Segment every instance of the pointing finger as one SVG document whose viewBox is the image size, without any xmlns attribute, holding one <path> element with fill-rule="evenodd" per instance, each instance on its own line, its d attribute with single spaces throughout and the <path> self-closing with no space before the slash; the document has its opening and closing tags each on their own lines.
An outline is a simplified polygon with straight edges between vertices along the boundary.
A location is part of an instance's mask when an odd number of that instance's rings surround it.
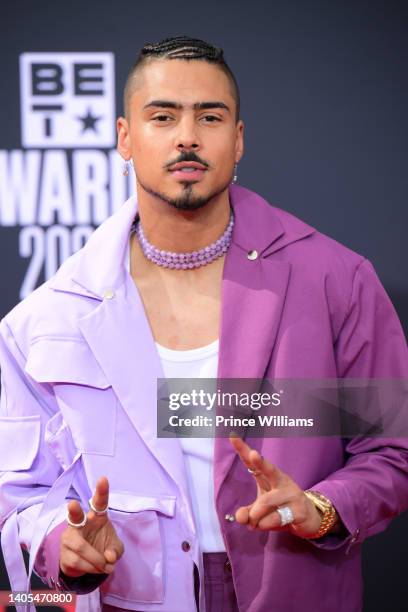
<svg viewBox="0 0 408 612">
<path fill-rule="evenodd" d="M 92 502 L 95 508 L 99 511 L 103 511 L 108 507 L 109 501 L 109 481 L 105 476 L 101 476 L 98 480 L 96 484 L 94 494 L 92 498 Z"/>
<path fill-rule="evenodd" d="M 75 500 L 71 500 L 68 504 L 67 508 L 68 510 L 68 519 L 73 523 L 78 524 L 82 522 L 85 516 L 85 514 L 79 502 Z"/>
<path fill-rule="evenodd" d="M 278 486 L 281 478 L 282 473 L 277 466 L 272 464 L 261 456 L 258 451 L 254 450 L 250 450 L 249 457 L 250 469 L 255 472 L 254 476 L 262 476 L 268 480 L 269 486 L 273 488 Z"/>
<path fill-rule="evenodd" d="M 231 444 L 241 460 L 247 468 L 251 468 L 250 456 L 251 450 L 250 446 L 246 443 L 239 437 L 234 435 L 229 438 Z"/>
<path fill-rule="evenodd" d="M 271 486 L 276 486 L 268 479 L 271 474 L 266 474 L 265 470 L 266 468 L 266 464 L 271 465 L 262 458 L 258 451 L 254 450 L 240 438 L 236 436 L 232 436 L 229 438 L 231 443 L 241 460 L 250 472 L 256 472 L 252 474 L 258 484 L 258 492 L 270 490 Z M 259 469 L 261 464 L 263 469 Z"/>
</svg>

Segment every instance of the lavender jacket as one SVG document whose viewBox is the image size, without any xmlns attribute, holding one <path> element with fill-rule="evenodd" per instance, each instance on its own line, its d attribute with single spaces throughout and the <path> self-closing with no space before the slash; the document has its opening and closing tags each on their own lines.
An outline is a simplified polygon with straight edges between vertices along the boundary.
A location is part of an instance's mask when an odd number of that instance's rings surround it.
<svg viewBox="0 0 408 612">
<path fill-rule="evenodd" d="M 79 597 L 78 609 L 97 612 L 102 602 L 118 607 L 155 612 L 192 612 L 195 608 L 192 570 L 194 561 L 203 573 L 179 440 L 156 438 L 156 378 L 164 375 L 139 294 L 124 262 L 130 227 L 138 205 L 134 197 L 97 229 L 83 249 L 67 260 L 53 277 L 12 310 L 0 323 L 0 351 L 3 382 L 0 425 L 0 511 L 3 550 L 13 590 L 26 590 L 27 582 L 19 541 L 30 550 L 30 564 L 50 586 L 58 579 L 58 549 L 45 535 L 62 522 L 66 498 L 79 498 L 85 506 L 98 477 L 106 474 L 111 483 L 110 512 L 126 550 L 115 571 L 98 589 Z M 232 244 L 227 254 L 223 277 L 218 377 L 319 378 L 408 378 L 407 346 L 397 315 L 370 262 L 245 188 L 231 185 L 230 198 L 236 217 Z M 361 542 L 386 528 L 393 517 L 408 508 L 408 439 L 299 437 L 252 439 L 250 443 L 304 488 L 315 488 L 332 500 L 347 530 L 346 537 L 329 536 L 308 541 L 286 532 L 252 532 L 225 517 L 255 498 L 255 484 L 234 453 L 227 439 L 216 439 L 214 471 L 215 503 L 233 575 L 239 608 L 243 612 L 324 612 L 359 612 L 362 608 Z M 247 252 L 256 249 L 261 256 L 249 261 Z M 200 595 L 200 611 L 204 611 L 204 595 Z"/>
</svg>

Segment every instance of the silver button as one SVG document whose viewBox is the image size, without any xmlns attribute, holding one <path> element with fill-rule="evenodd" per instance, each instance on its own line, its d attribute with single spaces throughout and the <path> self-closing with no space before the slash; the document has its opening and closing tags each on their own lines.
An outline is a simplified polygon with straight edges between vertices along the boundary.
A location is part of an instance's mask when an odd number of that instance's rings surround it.
<svg viewBox="0 0 408 612">
<path fill-rule="evenodd" d="M 252 261 L 256 260 L 258 257 L 258 252 L 255 250 L 250 250 L 247 254 L 247 258 Z"/>
<path fill-rule="evenodd" d="M 234 515 L 230 514 L 226 514 L 225 516 L 225 520 L 229 521 L 230 522 L 234 522 L 235 520 L 235 519 Z"/>
<path fill-rule="evenodd" d="M 115 297 L 115 294 L 113 290 L 109 288 L 104 291 L 103 296 L 104 299 L 111 299 Z"/>
</svg>

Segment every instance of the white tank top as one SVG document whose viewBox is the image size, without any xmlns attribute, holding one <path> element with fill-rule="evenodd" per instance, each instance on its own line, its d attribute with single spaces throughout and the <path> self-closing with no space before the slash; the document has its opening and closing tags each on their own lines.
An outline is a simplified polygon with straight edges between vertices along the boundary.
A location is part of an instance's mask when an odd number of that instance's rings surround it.
<svg viewBox="0 0 408 612">
<path fill-rule="evenodd" d="M 223 552 L 225 548 L 215 508 L 215 502 L 213 476 L 214 438 L 189 438 L 179 437 L 180 443 L 183 451 L 192 506 L 201 552 Z M 165 378 L 216 378 L 217 374 L 219 339 L 210 344 L 193 350 L 173 350 L 155 343 L 161 360 Z"/>
<path fill-rule="evenodd" d="M 213 476 L 214 448 L 214 438 L 179 438 L 185 461 L 188 483 L 192 506 L 200 548 L 202 552 L 224 552 L 225 548 L 215 508 L 215 502 Z M 217 375 L 219 343 L 218 339 L 211 344 L 191 350 L 173 350 L 156 343 L 164 374 L 166 378 L 212 378 L 216 379 Z M 129 243 L 125 260 L 126 269 L 130 271 L 129 250 Z"/>
</svg>

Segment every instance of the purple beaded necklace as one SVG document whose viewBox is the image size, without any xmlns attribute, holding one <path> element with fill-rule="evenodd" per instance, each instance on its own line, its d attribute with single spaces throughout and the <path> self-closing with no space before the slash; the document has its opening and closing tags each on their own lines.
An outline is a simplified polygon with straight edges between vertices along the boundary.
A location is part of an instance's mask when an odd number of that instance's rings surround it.
<svg viewBox="0 0 408 612">
<path fill-rule="evenodd" d="M 216 241 L 210 245 L 196 251 L 181 253 L 172 252 L 161 250 L 149 243 L 145 236 L 139 220 L 135 224 L 135 232 L 137 236 L 142 250 L 147 259 L 162 267 L 177 269 L 190 269 L 199 267 L 210 263 L 227 252 L 231 242 L 232 233 L 234 222 L 234 216 L 231 208 L 229 224 L 221 237 Z"/>
</svg>

